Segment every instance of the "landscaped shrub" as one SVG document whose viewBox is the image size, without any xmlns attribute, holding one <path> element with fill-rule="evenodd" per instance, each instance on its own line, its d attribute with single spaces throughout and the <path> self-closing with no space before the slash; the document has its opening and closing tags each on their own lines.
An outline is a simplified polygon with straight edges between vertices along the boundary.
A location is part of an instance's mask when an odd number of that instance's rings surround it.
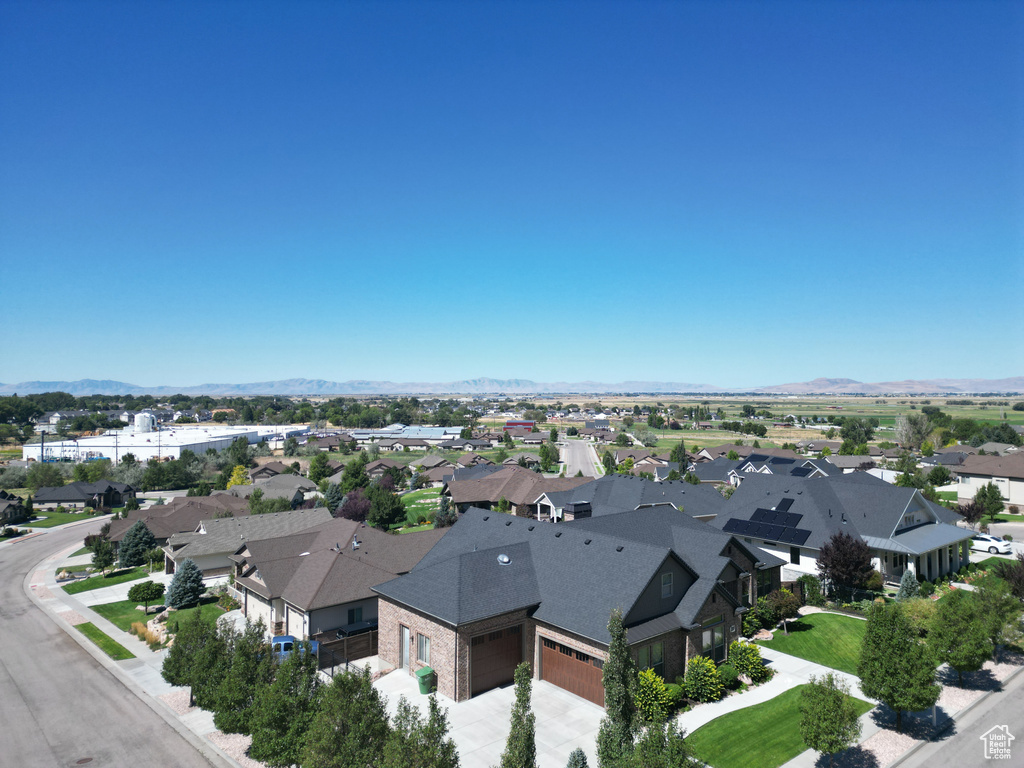
<svg viewBox="0 0 1024 768">
<path fill-rule="evenodd" d="M 753 608 L 743 615 L 742 624 L 742 629 L 744 637 L 753 637 L 762 627 L 760 617 Z"/>
<path fill-rule="evenodd" d="M 723 687 L 717 667 L 713 661 L 705 657 L 699 656 L 688 661 L 685 677 L 685 689 L 688 697 L 697 701 L 706 702 L 718 701 L 722 697 Z"/>
<path fill-rule="evenodd" d="M 923 597 L 929 597 L 933 594 L 935 590 L 935 586 L 929 581 L 926 580 L 921 582 L 920 586 L 920 590 L 919 594 Z"/>
<path fill-rule="evenodd" d="M 685 689 L 683 685 L 675 683 L 666 683 L 665 686 L 669 700 L 671 709 L 675 710 L 681 707 L 684 702 L 685 696 Z"/>
<path fill-rule="evenodd" d="M 762 627 L 769 629 L 775 628 L 780 620 L 780 616 L 775 609 L 771 600 L 766 595 L 758 598 L 756 607 L 756 611 L 761 621 Z"/>
<path fill-rule="evenodd" d="M 731 664 L 723 664 L 718 669 L 719 675 L 723 685 L 726 689 L 731 690 L 738 688 L 740 684 L 738 671 Z"/>
<path fill-rule="evenodd" d="M 1013 536 L 1009 534 L 1003 534 L 1002 538 L 1006 541 L 1013 541 Z"/>
<path fill-rule="evenodd" d="M 870 591 L 881 591 L 884 587 L 884 581 L 881 573 L 874 569 L 865 581 L 865 588 Z"/>
<path fill-rule="evenodd" d="M 671 703 L 664 680 L 651 669 L 639 671 L 635 696 L 635 702 L 637 710 L 645 722 L 654 723 L 663 722 L 669 711 Z"/>
<path fill-rule="evenodd" d="M 904 571 L 897 594 L 896 599 L 900 601 L 908 600 L 917 596 L 920 591 L 920 586 L 913 572 L 908 569 Z"/>
<path fill-rule="evenodd" d="M 755 684 L 763 682 L 771 676 L 771 670 L 765 666 L 758 646 L 753 644 L 735 641 L 729 645 L 729 660 L 732 667 L 740 674 L 745 675 Z"/>
<path fill-rule="evenodd" d="M 805 574 L 797 580 L 802 587 L 805 604 L 820 607 L 824 605 L 825 601 L 823 596 L 819 579 L 810 574 Z"/>
</svg>

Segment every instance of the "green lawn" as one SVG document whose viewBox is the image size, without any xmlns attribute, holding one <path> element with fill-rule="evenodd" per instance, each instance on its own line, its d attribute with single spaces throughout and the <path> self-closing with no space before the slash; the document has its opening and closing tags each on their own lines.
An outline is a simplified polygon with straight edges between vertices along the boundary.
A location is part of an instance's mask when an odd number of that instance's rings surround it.
<svg viewBox="0 0 1024 768">
<path fill-rule="evenodd" d="M 92 610 L 126 632 L 130 631 L 131 625 L 136 622 L 144 622 L 155 615 L 152 604 L 148 616 L 141 611 L 135 610 L 138 602 L 126 600 L 91 606 Z M 201 614 L 204 620 L 212 625 L 224 612 L 216 605 L 216 598 L 205 598 L 201 606 Z M 184 623 L 190 615 L 196 612 L 197 607 L 191 607 L 170 613 L 170 622 Z"/>
<path fill-rule="evenodd" d="M 425 488 L 405 494 L 401 498 L 407 513 L 406 521 L 410 524 L 415 524 L 420 517 L 431 519 L 438 508 L 439 502 L 440 488 Z"/>
<path fill-rule="evenodd" d="M 687 740 L 699 758 L 714 768 L 776 768 L 808 749 L 799 734 L 801 692 L 808 686 L 802 685 L 785 692 L 774 699 L 724 715 L 701 727 L 688 736 Z M 871 704 L 859 699 L 853 699 L 859 716 L 872 708 Z M 757 734 L 756 744 L 736 734 Z"/>
<path fill-rule="evenodd" d="M 73 557 L 82 555 L 90 553 L 92 551 L 87 547 L 83 547 L 68 556 Z"/>
<path fill-rule="evenodd" d="M 114 571 L 105 576 L 101 575 L 95 576 L 79 581 L 70 583 L 63 586 L 64 591 L 69 594 L 77 594 L 123 583 L 143 578 L 149 575 L 149 571 L 144 566 L 130 569 Z"/>
<path fill-rule="evenodd" d="M 766 647 L 855 675 L 867 622 L 859 619 L 833 614 L 817 613 L 790 622 L 788 636 L 780 630 L 776 631 L 771 641 L 759 641 Z"/>
<path fill-rule="evenodd" d="M 428 523 L 428 524 L 416 526 L 412 526 L 408 527 L 398 530 L 398 533 L 403 534 L 432 529 L 434 527 L 432 523 Z"/>
<path fill-rule="evenodd" d="M 75 626 L 78 630 L 95 644 L 111 658 L 115 660 L 123 660 L 135 658 L 134 654 L 129 651 L 104 633 L 91 623 L 85 623 Z"/>
<path fill-rule="evenodd" d="M 49 511 L 36 513 L 39 518 L 29 523 L 19 524 L 36 528 L 50 528 L 72 522 L 77 522 L 90 519 L 90 516 L 83 513 L 61 513 Z"/>
</svg>

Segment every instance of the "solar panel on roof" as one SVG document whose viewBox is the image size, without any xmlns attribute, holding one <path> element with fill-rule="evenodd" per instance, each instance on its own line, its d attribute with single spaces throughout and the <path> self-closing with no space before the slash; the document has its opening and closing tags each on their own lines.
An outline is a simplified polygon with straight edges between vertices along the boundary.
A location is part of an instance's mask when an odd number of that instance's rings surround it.
<svg viewBox="0 0 1024 768">
<path fill-rule="evenodd" d="M 776 506 L 777 511 L 785 512 L 789 510 L 793 503 L 793 500 L 788 498 L 783 498 Z"/>
<path fill-rule="evenodd" d="M 750 520 L 756 522 L 761 522 L 769 511 L 761 508 L 757 508 L 751 516 Z"/>
</svg>

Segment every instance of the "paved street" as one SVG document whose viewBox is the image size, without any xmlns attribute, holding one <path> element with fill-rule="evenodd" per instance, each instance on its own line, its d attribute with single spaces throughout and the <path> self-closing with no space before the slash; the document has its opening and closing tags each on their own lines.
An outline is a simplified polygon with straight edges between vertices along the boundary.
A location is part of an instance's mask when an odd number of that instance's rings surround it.
<svg viewBox="0 0 1024 768">
<path fill-rule="evenodd" d="M 566 439 L 562 444 L 561 450 L 563 459 L 566 464 L 566 476 L 571 477 L 576 475 L 580 470 L 585 477 L 596 477 L 601 476 L 595 462 L 599 460 L 591 442 L 585 440 L 571 439 Z"/>
<path fill-rule="evenodd" d="M 101 521 L 52 530 L 32 538 L 0 544 L 0 689 L 0 721 L 3 725 L 3 765 L 64 768 L 91 757 L 90 765 L 132 768 L 167 765 L 208 768 L 211 764 L 193 746 L 40 610 L 26 595 L 25 585 L 43 557 L 79 545 L 86 533 L 98 531 Z"/>
</svg>

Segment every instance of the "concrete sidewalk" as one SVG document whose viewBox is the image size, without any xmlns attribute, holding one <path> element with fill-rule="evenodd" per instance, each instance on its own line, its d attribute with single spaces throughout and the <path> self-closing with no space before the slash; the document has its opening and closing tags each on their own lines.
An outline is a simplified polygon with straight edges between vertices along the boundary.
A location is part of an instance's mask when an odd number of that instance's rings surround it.
<svg viewBox="0 0 1024 768">
<path fill-rule="evenodd" d="M 180 690 L 163 681 L 161 670 L 166 650 L 152 651 L 147 644 L 92 611 L 90 605 L 126 598 L 127 591 L 136 581 L 79 595 L 68 595 L 56 582 L 55 571 L 60 563 L 81 546 L 74 545 L 43 560 L 26 581 L 32 600 L 92 656 L 161 717 L 199 749 L 214 765 L 241 768 L 240 764 L 210 741 L 209 736 L 216 731 L 212 713 L 196 708 L 181 716 L 161 697 Z M 115 662 L 73 627 L 84 621 L 90 622 L 137 657 Z M 99 592 L 115 595 L 108 600 L 91 600 Z M 123 590 L 125 597 L 116 597 Z"/>
</svg>

